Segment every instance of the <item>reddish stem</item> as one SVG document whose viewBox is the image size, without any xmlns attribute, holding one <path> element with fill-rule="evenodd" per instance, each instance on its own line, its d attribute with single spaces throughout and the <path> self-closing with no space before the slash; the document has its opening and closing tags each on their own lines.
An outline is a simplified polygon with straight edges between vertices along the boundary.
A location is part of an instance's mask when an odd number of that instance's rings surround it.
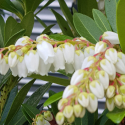
<svg viewBox="0 0 125 125">
<path fill-rule="evenodd" d="M 102 34 L 99 38 L 99 40 L 100 42 L 102 38 Z"/>
</svg>

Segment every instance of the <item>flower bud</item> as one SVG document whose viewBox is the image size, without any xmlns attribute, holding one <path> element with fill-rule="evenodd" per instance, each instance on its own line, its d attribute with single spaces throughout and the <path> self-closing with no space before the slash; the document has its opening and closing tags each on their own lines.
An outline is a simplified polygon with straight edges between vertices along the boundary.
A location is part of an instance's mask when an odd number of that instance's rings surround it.
<svg viewBox="0 0 125 125">
<path fill-rule="evenodd" d="M 73 123 L 75 120 L 75 116 L 73 115 L 69 118 L 67 118 L 67 120 L 69 123 Z"/>
<path fill-rule="evenodd" d="M 49 36 L 45 34 L 41 34 L 41 35 L 36 37 L 36 41 L 39 42 L 43 41 L 44 40 L 46 39 L 44 38 L 49 38 Z"/>
<path fill-rule="evenodd" d="M 110 40 L 108 41 L 112 44 L 120 44 L 118 36 L 118 34 L 114 32 L 108 31 L 106 31 L 102 36 L 103 39 Z"/>
<path fill-rule="evenodd" d="M 43 115 L 39 114 L 36 120 L 36 125 L 44 125 L 45 123 L 45 119 L 44 121 Z"/>
<path fill-rule="evenodd" d="M 56 120 L 57 124 L 62 125 L 64 122 L 64 116 L 62 112 L 58 112 L 56 116 Z"/>
<path fill-rule="evenodd" d="M 117 62 L 117 51 L 113 48 L 109 48 L 111 49 L 106 50 L 105 57 L 107 59 L 114 64 L 115 63 Z"/>
<path fill-rule="evenodd" d="M 107 44 L 102 41 L 100 41 L 96 43 L 95 48 L 95 54 L 102 52 L 104 52 L 106 50 L 107 46 Z"/>
<path fill-rule="evenodd" d="M 28 52 L 29 48 L 25 46 L 21 48 L 21 52 L 26 54 Z"/>
<path fill-rule="evenodd" d="M 109 111 L 113 111 L 114 107 L 115 109 L 114 97 L 109 99 L 107 97 L 106 101 L 106 105 Z"/>
<path fill-rule="evenodd" d="M 98 101 L 95 95 L 91 93 L 89 93 L 89 104 L 87 108 L 88 111 L 92 113 L 94 113 L 97 109 L 98 105 Z"/>
<path fill-rule="evenodd" d="M 106 59 L 102 59 L 104 60 L 101 60 L 100 64 L 101 68 L 105 71 L 110 75 L 113 75 L 115 73 L 112 65 L 111 62 Z"/>
<path fill-rule="evenodd" d="M 82 106 L 78 104 L 73 106 L 74 115 L 77 117 L 79 117 L 82 112 Z"/>
<path fill-rule="evenodd" d="M 61 110 L 66 103 L 67 105 L 68 99 L 64 98 L 62 99 L 58 102 L 58 109 Z"/>
<path fill-rule="evenodd" d="M 111 85 L 107 88 L 106 95 L 108 98 L 112 98 L 115 94 L 115 87 Z"/>
<path fill-rule="evenodd" d="M 82 37 L 79 38 L 82 40 L 88 40 L 86 38 Z"/>
<path fill-rule="evenodd" d="M 121 75 L 119 78 L 119 80 L 124 86 L 125 84 L 125 75 Z"/>
<path fill-rule="evenodd" d="M 121 85 L 123 86 L 120 86 L 120 91 L 121 95 L 125 95 L 125 85 Z"/>
<path fill-rule="evenodd" d="M 72 44 L 67 42 L 68 43 L 63 44 L 62 47 L 63 52 L 64 56 L 64 58 L 67 64 L 73 64 L 74 62 L 74 56 L 75 50 L 73 45 Z"/>
<path fill-rule="evenodd" d="M 83 62 L 82 65 L 81 69 L 84 69 L 89 67 L 98 60 L 94 57 L 92 56 L 88 56 L 90 57 L 86 57 Z"/>
<path fill-rule="evenodd" d="M 107 73 L 103 70 L 99 71 L 98 71 L 95 76 L 96 79 L 103 85 L 104 89 L 107 89 L 109 85 L 109 77 Z"/>
<path fill-rule="evenodd" d="M 53 116 L 50 111 L 46 111 L 45 113 L 44 111 L 44 118 L 48 121 L 52 121 L 53 120 Z"/>
<path fill-rule="evenodd" d="M 82 69 L 75 71 L 75 73 L 73 74 L 71 79 L 70 82 L 71 85 L 75 85 L 81 82 L 82 84 L 82 80 L 86 79 L 86 78 L 88 74 L 88 72 L 84 70 L 80 70 Z"/>
<path fill-rule="evenodd" d="M 11 52 L 8 57 L 8 63 L 10 67 L 15 67 L 17 65 L 18 61 L 18 56 L 16 52 Z"/>
<path fill-rule="evenodd" d="M 120 95 L 116 95 L 114 98 L 115 103 L 117 106 L 121 106 L 123 102 L 122 99 L 122 95 L 118 94 Z"/>
<path fill-rule="evenodd" d="M 55 68 L 55 71 L 58 71 L 59 69 L 64 70 L 65 68 L 65 62 L 63 54 L 61 47 L 57 47 L 53 49 L 55 50 L 54 51 L 55 57 L 54 55 L 54 60 L 53 64 Z"/>
<path fill-rule="evenodd" d="M 9 50 L 14 51 L 16 49 L 15 45 L 10 45 L 9 48 Z"/>
<path fill-rule="evenodd" d="M 125 66 L 125 54 L 121 52 L 118 52 L 117 54 L 118 58 L 120 58 L 123 62 Z"/>
<path fill-rule="evenodd" d="M 63 93 L 63 96 L 61 97 L 66 98 L 72 95 L 73 94 L 75 94 L 78 90 L 78 88 L 74 85 L 68 85 L 65 89 Z"/>
<path fill-rule="evenodd" d="M 71 64 L 65 63 L 65 70 L 67 75 L 68 73 L 71 74 L 75 71 L 74 70 L 73 64 Z"/>
<path fill-rule="evenodd" d="M 73 65 L 75 70 L 81 69 L 82 63 L 84 59 L 84 53 L 80 50 L 76 50 L 75 53 L 74 57 L 74 61 Z"/>
<path fill-rule="evenodd" d="M 86 48 L 85 47 L 84 54 L 85 58 L 91 56 L 93 56 L 95 53 L 95 47 L 94 46 L 90 46 Z"/>
<path fill-rule="evenodd" d="M 81 112 L 81 113 L 79 117 L 82 118 L 84 117 L 86 110 L 83 106 Z"/>
<path fill-rule="evenodd" d="M 84 107 L 87 107 L 89 104 L 89 98 L 88 93 L 84 92 L 80 93 L 78 97 L 78 101 L 80 104 L 81 105 Z"/>
<path fill-rule="evenodd" d="M 100 99 L 104 97 L 104 90 L 103 85 L 97 80 L 92 81 L 89 85 L 89 87 L 91 91 L 96 97 Z"/>
<path fill-rule="evenodd" d="M 73 114 L 73 107 L 70 105 L 69 105 L 65 107 L 63 111 L 63 113 L 66 118 L 70 118 Z"/>
</svg>

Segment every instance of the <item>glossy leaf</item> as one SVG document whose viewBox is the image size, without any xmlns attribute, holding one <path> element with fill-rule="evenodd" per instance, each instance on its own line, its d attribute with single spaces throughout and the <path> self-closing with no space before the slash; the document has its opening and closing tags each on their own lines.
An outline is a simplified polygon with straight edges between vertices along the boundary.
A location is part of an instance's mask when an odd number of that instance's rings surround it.
<svg viewBox="0 0 125 125">
<path fill-rule="evenodd" d="M 66 79 L 58 78 L 60 77 L 48 76 L 43 76 L 35 74 L 32 75 L 28 77 L 39 79 L 46 81 L 48 81 L 52 83 L 55 83 L 60 85 L 67 86 L 70 84 L 70 81 Z"/>
<path fill-rule="evenodd" d="M 60 14 L 55 11 L 56 10 L 51 9 L 51 10 L 55 16 L 58 24 L 64 35 L 67 35 L 73 37 L 72 31 L 71 30 L 67 22 L 66 20 L 65 22 L 65 20 Z"/>
<path fill-rule="evenodd" d="M 44 85 L 39 87 L 27 100 L 24 104 L 30 105 L 34 107 L 36 107 L 39 102 L 42 98 L 46 91 L 50 88 L 51 84 L 52 83 L 48 83 Z M 9 125 L 22 125 L 26 120 L 26 118 L 24 117 L 22 112 L 21 109 L 17 112 L 16 116 L 15 116 L 11 121 Z"/>
<path fill-rule="evenodd" d="M 89 17 L 85 15 L 79 13 L 75 13 L 73 17 L 73 19 L 75 27 L 80 35 L 84 37 L 92 43 L 95 43 L 99 41 L 99 37 L 104 33 L 99 29 L 94 21 L 95 20 L 93 20 Z"/>
<path fill-rule="evenodd" d="M 86 15 L 92 18 L 93 18 L 92 13 L 92 9 L 98 9 L 97 3 L 96 0 L 78 0 L 78 12 Z"/>
<path fill-rule="evenodd" d="M 7 117 L 4 125 L 8 125 L 8 124 L 10 121 L 14 116 L 15 114 L 16 116 L 16 114 L 24 100 L 30 88 L 35 81 L 37 79 L 34 79 L 32 80 L 28 83 L 24 85 L 16 96 L 13 102 L 13 104 L 12 104 Z"/>
<path fill-rule="evenodd" d="M 117 32 L 116 23 L 116 12 L 117 4 L 117 0 L 105 0 L 105 9 L 106 15 L 111 26 L 114 32 Z"/>
<path fill-rule="evenodd" d="M 18 91 L 18 87 L 17 86 L 13 88 L 10 93 L 7 101 L 2 115 L 0 123 L 1 123 L 5 120 L 7 116 L 11 106 L 13 102 Z"/>
<path fill-rule="evenodd" d="M 125 54 L 125 40 L 124 42 L 125 38 L 125 34 L 124 36 L 125 30 L 125 22 L 124 24 L 125 20 L 125 1 L 123 0 L 119 0 L 119 2 L 117 8 L 117 26 L 118 36 L 120 41 L 120 45 L 122 49 L 122 50 Z"/>
<path fill-rule="evenodd" d="M 25 36 L 29 36 L 30 38 L 30 34 L 31 35 L 34 24 L 34 16 L 33 12 L 28 12 L 30 13 L 27 13 L 24 17 L 21 22 L 22 27 L 26 30 L 25 35 Z"/>
<path fill-rule="evenodd" d="M 63 91 L 59 92 L 54 94 L 50 97 L 44 102 L 44 107 L 45 107 L 53 103 L 54 102 L 55 102 L 62 98 Z"/>
<path fill-rule="evenodd" d="M 51 34 L 53 35 L 49 35 L 49 38 L 59 41 L 63 41 L 67 39 L 68 39 L 72 40 L 73 38 L 65 35 L 57 34 Z"/>
<path fill-rule="evenodd" d="M 97 25 L 97 26 L 103 31 L 101 32 L 112 31 L 108 21 L 104 14 L 100 11 L 96 9 L 93 9 L 93 16 L 95 21 Z"/>
<path fill-rule="evenodd" d="M 55 117 L 56 117 L 56 114 L 58 113 L 58 109 L 57 106 L 58 108 L 57 103 L 58 105 L 57 101 L 57 99 L 55 102 L 51 103 L 51 105 L 52 111 Z M 54 91 L 50 90 L 49 93 L 49 98 L 50 98 L 56 93 Z"/>
<path fill-rule="evenodd" d="M 48 26 L 43 30 L 42 34 L 45 34 L 51 31 L 49 30 L 54 26 L 56 25 L 54 24 Z"/>
<path fill-rule="evenodd" d="M 106 116 L 110 119 L 115 123 L 117 123 L 117 124 L 121 122 L 125 116 L 125 110 L 124 109 L 120 109 L 116 108 L 111 112 L 108 112 Z"/>
</svg>

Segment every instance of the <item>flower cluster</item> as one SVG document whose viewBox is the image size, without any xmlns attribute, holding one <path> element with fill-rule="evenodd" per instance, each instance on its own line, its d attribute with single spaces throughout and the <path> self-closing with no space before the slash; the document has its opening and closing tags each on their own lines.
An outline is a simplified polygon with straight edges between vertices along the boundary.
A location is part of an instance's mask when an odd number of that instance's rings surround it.
<svg viewBox="0 0 125 125">
<path fill-rule="evenodd" d="M 102 98 L 106 97 L 106 104 L 109 111 L 112 111 L 115 107 L 115 106 L 119 108 L 125 108 L 125 54 L 121 52 L 120 46 L 115 44 L 119 44 L 119 42 L 118 35 L 115 33 L 107 31 L 100 37 L 100 41 L 94 46 L 89 46 L 84 49 L 84 59 L 82 62 L 81 69 L 76 70 L 72 76 L 70 81 L 70 85 L 68 85 L 65 89 L 63 93 L 62 99 L 59 101 L 58 106 L 59 111 L 56 116 L 56 120 L 59 125 L 63 124 L 66 119 L 69 123 L 75 122 L 74 121 L 76 116 L 82 118 L 85 114 L 86 108 L 89 112 L 93 113 L 97 110 L 98 106 L 98 99 L 102 99 Z"/>
</svg>

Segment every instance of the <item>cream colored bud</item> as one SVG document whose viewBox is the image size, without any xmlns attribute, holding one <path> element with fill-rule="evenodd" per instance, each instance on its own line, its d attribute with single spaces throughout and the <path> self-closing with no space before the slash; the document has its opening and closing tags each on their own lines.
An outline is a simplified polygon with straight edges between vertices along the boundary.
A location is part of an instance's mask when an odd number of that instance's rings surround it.
<svg viewBox="0 0 125 125">
<path fill-rule="evenodd" d="M 73 115 L 69 118 L 67 118 L 67 120 L 69 123 L 73 123 L 75 120 L 75 116 Z"/>
<path fill-rule="evenodd" d="M 73 107 L 70 105 L 69 105 L 65 107 L 63 111 L 63 113 L 66 118 L 70 118 L 73 114 Z"/>
<path fill-rule="evenodd" d="M 64 98 L 62 99 L 58 102 L 58 109 L 61 110 L 66 103 L 67 105 L 68 99 Z"/>
<path fill-rule="evenodd" d="M 115 109 L 114 97 L 109 99 L 107 97 L 106 102 L 106 104 L 109 111 L 113 111 L 114 107 Z"/>
<path fill-rule="evenodd" d="M 57 124 L 62 125 L 64 122 L 65 117 L 64 116 L 62 112 L 58 112 L 56 116 L 56 120 Z"/>
<path fill-rule="evenodd" d="M 21 52 L 26 54 L 28 52 L 29 48 L 25 46 L 21 48 Z"/>
<path fill-rule="evenodd" d="M 79 117 L 82 118 L 83 118 L 86 112 L 86 110 L 83 106 L 81 113 Z"/>
<path fill-rule="evenodd" d="M 39 42 L 43 41 L 44 40 L 46 39 L 44 38 L 49 38 L 49 36 L 45 34 L 41 34 L 41 35 L 36 37 L 36 41 Z"/>
<path fill-rule="evenodd" d="M 74 105 L 73 108 L 74 113 L 76 117 L 79 117 L 82 111 L 82 106 L 78 104 L 76 105 Z"/>
<path fill-rule="evenodd" d="M 8 49 L 12 51 L 16 49 L 15 45 L 11 45 L 8 47 L 10 48 Z"/>
<path fill-rule="evenodd" d="M 52 121 L 53 120 L 53 116 L 50 111 L 46 111 L 45 113 L 44 111 L 44 118 L 48 121 Z"/>
<path fill-rule="evenodd" d="M 43 115 L 39 114 L 36 120 L 36 125 L 44 125 L 45 123 L 45 119 L 44 121 Z"/>
<path fill-rule="evenodd" d="M 120 82 L 124 85 L 125 85 L 125 75 L 121 75 L 119 78 Z"/>
<path fill-rule="evenodd" d="M 120 93 L 123 95 L 125 95 L 125 85 L 121 85 L 123 86 L 120 86 Z"/>
<path fill-rule="evenodd" d="M 122 97 L 122 95 L 118 94 L 120 95 L 116 95 L 114 98 L 115 103 L 117 106 L 121 106 L 123 102 Z"/>
<path fill-rule="evenodd" d="M 110 85 L 107 90 L 106 92 L 106 96 L 109 98 L 112 98 L 115 94 L 115 87 L 111 85 Z"/>
</svg>

